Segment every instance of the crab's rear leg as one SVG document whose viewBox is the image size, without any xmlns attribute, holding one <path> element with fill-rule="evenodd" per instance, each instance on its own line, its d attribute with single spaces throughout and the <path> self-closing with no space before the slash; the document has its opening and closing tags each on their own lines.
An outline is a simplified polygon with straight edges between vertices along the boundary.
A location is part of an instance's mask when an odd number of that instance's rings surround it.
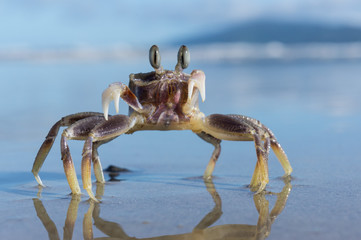
<svg viewBox="0 0 361 240">
<path fill-rule="evenodd" d="M 101 116 L 102 114 L 103 113 L 89 112 L 81 112 L 83 113 L 78 113 L 70 115 L 64 117 L 53 125 L 40 148 L 34 161 L 33 165 L 32 172 L 39 185 L 44 186 L 38 174 L 54 142 L 60 128 L 60 127 L 65 126 L 69 126 L 78 121 L 82 119 L 87 118 L 93 116 Z"/>
<path fill-rule="evenodd" d="M 136 122 L 136 118 L 131 118 L 127 116 L 123 115 L 116 115 L 114 116 L 110 116 L 108 120 L 101 123 L 94 128 L 90 133 L 87 138 L 84 145 L 83 152 L 83 157 L 81 167 L 82 167 L 81 171 L 82 175 L 83 187 L 87 192 L 91 199 L 98 201 L 94 196 L 92 191 L 91 172 L 91 162 L 93 158 L 93 150 L 95 145 L 104 143 L 113 139 L 118 136 L 127 132 L 134 126 Z"/>
<path fill-rule="evenodd" d="M 286 154 L 279 143 L 277 141 L 275 138 L 272 138 L 271 141 L 271 147 L 282 166 L 285 172 L 285 177 L 290 175 L 291 174 L 293 170 Z"/>
</svg>

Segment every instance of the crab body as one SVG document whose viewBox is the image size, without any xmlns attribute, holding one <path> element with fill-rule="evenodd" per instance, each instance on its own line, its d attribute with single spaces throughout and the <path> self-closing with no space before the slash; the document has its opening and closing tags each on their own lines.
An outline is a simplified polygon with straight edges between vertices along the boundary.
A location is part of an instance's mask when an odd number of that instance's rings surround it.
<svg viewBox="0 0 361 240">
<path fill-rule="evenodd" d="M 164 70 L 160 64 L 160 56 L 158 47 L 154 45 L 150 50 L 149 58 L 154 71 L 147 73 L 130 74 L 129 86 L 119 82 L 111 84 L 102 94 L 103 113 L 85 112 L 66 116 L 57 122 L 50 130 L 35 159 L 32 171 L 39 184 L 43 185 L 38 174 L 43 163 L 52 146 L 61 126 L 67 126 L 61 137 L 61 154 L 65 173 L 70 187 L 73 194 L 80 194 L 80 189 L 67 142 L 68 139 L 85 140 L 82 163 L 82 176 L 83 186 L 93 200 L 97 201 L 92 192 L 91 173 L 91 164 L 92 162 L 97 182 L 105 182 L 97 150 L 99 146 L 112 140 L 121 135 L 143 130 L 190 130 L 197 134 L 200 138 L 214 146 L 214 151 L 204 173 L 204 179 L 210 179 L 221 150 L 220 144 L 221 140 L 240 141 L 254 141 L 257 155 L 257 162 L 250 185 L 251 189 L 257 193 L 264 190 L 268 181 L 268 156 L 271 147 L 273 149 L 283 168 L 286 175 L 290 175 L 292 171 L 288 158 L 272 132 L 265 126 L 257 120 L 246 116 L 233 114 L 228 115 L 216 114 L 206 116 L 199 110 L 198 103 L 199 94 L 203 102 L 205 98 L 205 74 L 200 70 L 194 70 L 189 74 L 182 72 L 188 65 L 190 60 L 188 48 L 183 45 L 178 51 L 178 61 L 174 71 Z M 120 98 L 130 106 L 128 115 L 120 115 L 108 116 L 109 103 L 114 101 L 116 110 L 118 112 Z"/>
<path fill-rule="evenodd" d="M 134 113 L 144 118 L 144 123 L 146 127 L 153 128 L 156 130 L 173 129 L 180 125 L 189 123 L 191 118 L 191 111 L 187 111 L 183 108 L 187 105 L 188 95 L 188 81 L 190 74 L 180 73 L 176 75 L 170 71 L 160 74 L 153 72 L 150 74 L 134 74 L 130 75 L 129 87 L 138 99 L 142 107 L 149 110 L 143 113 L 139 113 L 130 108 L 129 111 L 129 116 Z M 198 96 L 194 94 L 194 98 L 198 98 Z M 199 112 L 198 107 L 195 108 Z"/>
</svg>

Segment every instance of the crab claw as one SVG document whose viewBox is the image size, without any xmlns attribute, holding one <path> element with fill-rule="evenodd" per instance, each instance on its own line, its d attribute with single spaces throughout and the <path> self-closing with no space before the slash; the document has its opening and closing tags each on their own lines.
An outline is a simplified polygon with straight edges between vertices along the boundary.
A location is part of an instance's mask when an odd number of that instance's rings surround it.
<svg viewBox="0 0 361 240">
<path fill-rule="evenodd" d="M 192 96 L 194 87 L 195 87 L 199 90 L 203 103 L 205 100 L 205 75 L 203 71 L 199 70 L 193 70 L 190 78 L 188 81 L 188 100 L 190 100 Z"/>
<path fill-rule="evenodd" d="M 112 100 L 114 100 L 115 107 L 117 114 L 119 110 L 119 100 L 121 95 L 126 91 L 127 87 L 127 86 L 122 83 L 118 82 L 108 85 L 110 86 L 102 92 L 102 105 L 105 119 L 108 120 L 108 115 L 109 105 Z"/>
</svg>

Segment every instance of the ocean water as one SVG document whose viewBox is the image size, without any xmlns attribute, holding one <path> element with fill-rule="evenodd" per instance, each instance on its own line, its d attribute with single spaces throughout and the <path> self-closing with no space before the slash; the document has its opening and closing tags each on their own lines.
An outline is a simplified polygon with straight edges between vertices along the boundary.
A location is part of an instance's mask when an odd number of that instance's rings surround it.
<svg viewBox="0 0 361 240">
<path fill-rule="evenodd" d="M 213 182 L 203 182 L 201 177 L 213 150 L 211 145 L 201 140 L 190 131 L 148 132 L 138 132 L 120 137 L 102 146 L 99 151 L 103 167 L 114 165 L 132 170 L 117 176 L 118 181 L 109 181 L 103 186 L 94 184 L 94 189 L 103 200 L 99 205 L 89 201 L 86 193 L 79 198 L 72 198 L 63 170 L 60 158 L 59 136 L 39 173 L 46 187 L 40 190 L 30 171 L 37 152 L 51 126 L 63 116 L 82 111 L 101 111 L 101 93 L 112 82 L 121 81 L 127 84 L 129 73 L 152 71 L 145 58 L 145 61 L 69 61 L 51 62 L 5 61 L 0 64 L 1 101 L 0 152 L 2 166 L 0 172 L 0 239 L 58 239 L 103 238 L 112 237 L 122 239 L 194 239 L 198 237 L 206 239 L 223 239 L 227 237 L 237 239 L 358 239 L 361 233 L 359 226 L 361 219 L 361 174 L 361 150 L 359 143 L 361 112 L 361 61 L 293 61 L 215 62 L 193 61 L 190 69 L 202 69 L 206 74 L 206 101 L 200 104 L 200 108 L 206 115 L 214 113 L 235 113 L 254 117 L 272 129 L 288 156 L 294 171 L 291 179 L 282 179 L 283 171 L 274 154 L 270 154 L 269 165 L 270 180 L 266 193 L 255 195 L 247 188 L 257 160 L 253 142 L 222 142 L 222 152 L 215 168 Z M 81 141 L 69 141 L 79 180 L 82 145 Z M 166 60 L 163 67 L 172 69 L 176 63 Z M 120 112 L 126 115 L 128 107 L 121 101 Z M 111 104 L 111 115 L 116 112 Z"/>
</svg>

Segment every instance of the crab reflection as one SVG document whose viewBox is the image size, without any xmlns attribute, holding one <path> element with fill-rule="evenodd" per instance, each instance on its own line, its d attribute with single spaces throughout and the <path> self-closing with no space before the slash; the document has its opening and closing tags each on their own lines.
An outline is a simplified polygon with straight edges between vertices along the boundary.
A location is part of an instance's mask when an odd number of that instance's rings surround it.
<svg viewBox="0 0 361 240">
<path fill-rule="evenodd" d="M 184 240 L 189 239 L 205 239 L 209 240 L 216 239 L 266 239 L 270 233 L 272 224 L 285 207 L 289 195 L 292 187 L 290 181 L 290 177 L 284 179 L 284 187 L 280 193 L 268 193 L 262 192 L 253 196 L 254 203 L 259 215 L 258 221 L 256 225 L 238 224 L 232 224 L 218 225 L 211 227 L 222 215 L 222 201 L 211 179 L 204 181 L 207 190 L 212 197 L 215 204 L 214 208 L 198 223 L 190 233 L 171 235 L 166 235 L 157 237 L 145 238 L 137 238 L 128 236 L 121 226 L 118 223 L 107 221 L 100 217 L 100 204 L 90 200 L 89 208 L 83 219 L 83 239 L 93 239 L 93 224 L 99 230 L 108 236 L 94 239 L 134 239 L 171 240 L 180 239 Z M 38 198 L 33 198 L 34 205 L 37 215 L 43 224 L 48 233 L 49 239 L 60 239 L 56 226 L 47 213 L 42 203 Z M 73 231 L 78 211 L 80 200 L 80 196 L 73 196 L 69 205 L 64 227 L 63 239 L 72 239 Z M 277 199 L 275 204 L 271 211 L 269 211 L 269 202 L 266 198 L 267 194 L 277 195 Z M 99 200 L 104 193 L 104 184 L 98 184 L 96 195 Z"/>
</svg>

